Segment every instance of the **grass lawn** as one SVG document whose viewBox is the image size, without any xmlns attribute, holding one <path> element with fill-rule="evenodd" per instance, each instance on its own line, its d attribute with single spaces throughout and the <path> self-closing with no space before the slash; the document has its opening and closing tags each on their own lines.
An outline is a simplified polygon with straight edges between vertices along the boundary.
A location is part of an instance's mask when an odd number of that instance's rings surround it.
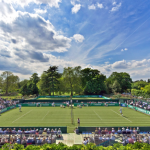
<svg viewBox="0 0 150 150">
<path fill-rule="evenodd" d="M 76 107 L 73 109 L 74 119 L 75 124 L 73 126 L 71 123 L 71 110 L 70 108 L 50 107 L 22 107 L 22 112 L 19 112 L 19 109 L 14 109 L 4 113 L 0 116 L 0 125 L 1 127 L 10 126 L 58 126 L 67 126 L 68 128 L 68 132 L 73 132 L 73 130 L 77 125 L 77 118 L 79 117 L 81 121 L 81 126 L 98 126 L 96 127 L 105 126 L 107 127 L 112 126 L 110 127 L 117 126 L 149 126 L 150 124 L 150 116 L 140 113 L 128 108 L 123 108 L 123 113 L 125 117 L 122 117 L 119 112 L 119 107 L 90 107 L 76 108 Z"/>
</svg>

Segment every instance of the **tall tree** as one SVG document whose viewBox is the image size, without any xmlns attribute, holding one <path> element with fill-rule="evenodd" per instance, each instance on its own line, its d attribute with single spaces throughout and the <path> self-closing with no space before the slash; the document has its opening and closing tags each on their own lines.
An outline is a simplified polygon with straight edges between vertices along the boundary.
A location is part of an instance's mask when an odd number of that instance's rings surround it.
<svg viewBox="0 0 150 150">
<path fill-rule="evenodd" d="M 102 75 L 104 74 L 101 74 L 97 75 L 93 78 L 86 82 L 85 91 L 84 89 L 85 94 L 97 94 L 97 95 L 102 93 L 106 93 L 106 85 L 105 84 L 106 76 Z"/>
<path fill-rule="evenodd" d="M 5 92 L 6 96 L 10 90 L 12 92 L 15 91 L 18 87 L 19 77 L 12 74 L 14 73 L 7 71 L 6 71 L 4 72 L 3 72 L 1 76 L 2 78 L 2 87 Z"/>
<path fill-rule="evenodd" d="M 41 78 L 39 82 L 38 81 L 37 85 L 39 89 L 40 94 L 42 95 L 46 95 L 48 93 L 50 96 L 51 94 L 51 90 L 49 86 L 49 81 L 48 83 L 49 79 L 48 81 L 48 76 L 46 72 L 43 72 L 41 76 Z"/>
<path fill-rule="evenodd" d="M 112 86 L 112 90 L 114 93 L 119 92 L 121 91 L 121 87 L 118 81 L 116 80 L 115 80 Z"/>
<path fill-rule="evenodd" d="M 71 96 L 73 96 L 73 92 L 77 92 L 80 93 L 79 88 L 81 91 L 81 67 L 79 66 L 75 67 L 74 68 L 72 67 L 64 68 L 63 75 L 64 82 L 66 91 L 70 91 L 71 92 Z"/>
<path fill-rule="evenodd" d="M 82 82 L 82 87 L 85 88 L 87 82 L 94 78 L 95 78 L 95 76 L 100 74 L 100 71 L 96 69 L 86 68 L 81 70 Z"/>
<path fill-rule="evenodd" d="M 34 94 L 38 95 L 39 92 L 38 91 L 37 83 L 39 82 L 40 78 L 39 78 L 37 73 L 36 73 L 32 74 L 32 75 L 29 82 L 28 81 L 27 88 L 30 89 L 31 93 L 29 93 L 33 95 Z"/>
<path fill-rule="evenodd" d="M 53 93 L 53 97 L 54 95 L 54 93 L 56 89 L 57 85 L 58 83 L 59 85 L 59 80 L 58 80 L 61 76 L 61 75 L 58 71 L 58 67 L 56 66 L 50 66 L 48 70 L 44 72 L 46 73 L 48 77 L 48 81 L 47 81 L 49 85 L 50 91 L 54 92 Z"/>
<path fill-rule="evenodd" d="M 108 84 L 109 82 L 108 86 L 111 87 L 112 87 L 113 83 L 117 80 L 121 87 L 121 91 L 119 92 L 125 92 L 128 90 L 126 89 L 131 89 L 131 87 L 132 79 L 131 79 L 129 74 L 125 72 L 117 73 L 119 72 L 113 72 L 107 80 Z"/>
</svg>

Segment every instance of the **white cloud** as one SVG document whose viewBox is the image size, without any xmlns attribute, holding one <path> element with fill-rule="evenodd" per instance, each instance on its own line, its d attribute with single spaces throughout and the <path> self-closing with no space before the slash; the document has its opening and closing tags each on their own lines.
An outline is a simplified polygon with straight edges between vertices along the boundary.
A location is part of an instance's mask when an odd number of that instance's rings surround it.
<svg viewBox="0 0 150 150">
<path fill-rule="evenodd" d="M 55 7 L 58 8 L 59 6 L 59 2 L 60 4 L 62 0 L 3 0 L 4 2 L 9 3 L 17 4 L 22 6 L 22 7 L 26 6 L 31 3 L 42 4 L 47 4 L 51 7 Z"/>
<path fill-rule="evenodd" d="M 124 51 L 124 49 L 121 49 L 121 51 Z"/>
<path fill-rule="evenodd" d="M 121 3 L 119 3 L 119 4 L 112 8 L 111 11 L 114 12 L 112 11 L 116 11 L 121 7 Z"/>
<path fill-rule="evenodd" d="M 82 41 L 83 43 L 84 37 L 84 36 L 79 34 L 75 34 L 72 38 L 77 42 L 81 43 Z"/>
<path fill-rule="evenodd" d="M 101 9 L 104 8 L 103 4 L 97 3 L 97 7 Z"/>
<path fill-rule="evenodd" d="M 95 10 L 96 8 L 97 7 L 93 4 L 91 5 L 90 6 L 89 4 L 88 9 L 92 9 Z"/>
<path fill-rule="evenodd" d="M 116 4 L 115 0 L 112 4 L 112 5 L 116 5 Z"/>
<path fill-rule="evenodd" d="M 41 9 L 34 9 L 35 13 L 38 14 L 42 14 L 47 13 L 47 12 L 46 8 L 45 10 Z"/>
<path fill-rule="evenodd" d="M 81 4 L 75 4 L 73 8 L 72 9 L 72 13 L 76 13 L 75 14 L 80 10 L 81 6 Z"/>
<path fill-rule="evenodd" d="M 127 51 L 129 49 L 126 48 L 123 50 Z"/>
<path fill-rule="evenodd" d="M 117 69 L 126 69 L 128 66 L 127 62 L 124 60 L 120 61 L 118 61 L 114 63 L 111 65 L 114 70 L 114 68 Z"/>
</svg>

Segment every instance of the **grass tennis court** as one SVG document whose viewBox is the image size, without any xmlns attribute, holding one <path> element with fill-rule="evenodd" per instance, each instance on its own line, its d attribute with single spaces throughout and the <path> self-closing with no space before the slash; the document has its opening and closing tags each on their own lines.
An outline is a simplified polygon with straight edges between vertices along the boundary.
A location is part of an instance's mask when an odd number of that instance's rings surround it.
<svg viewBox="0 0 150 150">
<path fill-rule="evenodd" d="M 105 127 L 112 126 L 149 126 L 150 124 L 150 116 L 147 115 L 139 112 L 137 112 L 128 108 L 123 108 L 123 113 L 125 117 L 122 117 L 119 112 L 119 107 L 90 107 L 76 108 L 76 106 L 73 110 L 74 120 L 75 124 L 73 126 L 71 123 L 71 110 L 70 108 L 50 107 L 22 107 L 22 113 L 21 111 L 20 113 L 18 108 L 12 110 L 4 113 L 0 116 L 0 125 L 1 127 L 8 126 L 36 126 L 67 126 L 68 128 L 68 132 L 73 132 L 73 130 L 77 125 L 77 118 L 79 117 L 81 121 L 81 125 L 79 126 L 98 126 L 96 127 L 103 126 L 107 126 Z"/>
</svg>

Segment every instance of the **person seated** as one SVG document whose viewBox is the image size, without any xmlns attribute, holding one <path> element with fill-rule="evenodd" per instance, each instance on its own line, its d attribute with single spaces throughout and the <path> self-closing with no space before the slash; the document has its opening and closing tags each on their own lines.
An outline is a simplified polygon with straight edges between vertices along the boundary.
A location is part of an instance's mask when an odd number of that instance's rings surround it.
<svg viewBox="0 0 150 150">
<path fill-rule="evenodd" d="M 109 132 L 107 128 L 105 128 L 105 134 L 108 134 Z"/>
<path fill-rule="evenodd" d="M 42 142 L 42 138 L 41 140 L 39 136 L 36 141 L 37 145 L 40 145 Z"/>
<path fill-rule="evenodd" d="M 37 128 L 35 134 L 38 135 L 39 133 Z"/>
<path fill-rule="evenodd" d="M 54 130 L 52 128 L 51 133 L 53 136 L 54 134 Z"/>
<path fill-rule="evenodd" d="M 130 127 L 130 132 L 132 135 L 133 132 L 132 127 Z"/>
<path fill-rule="evenodd" d="M 42 144 L 46 144 L 47 142 L 45 136 L 42 140 Z"/>
<path fill-rule="evenodd" d="M 50 129 L 48 127 L 47 132 L 47 134 L 50 134 Z"/>
<path fill-rule="evenodd" d="M 55 127 L 54 133 L 57 137 L 57 129 Z"/>
<path fill-rule="evenodd" d="M 137 134 L 137 132 L 135 128 L 133 128 L 133 133 L 136 134 Z"/>
<path fill-rule="evenodd" d="M 62 135 L 61 129 L 59 128 L 57 133 L 57 137 L 60 138 Z"/>
<path fill-rule="evenodd" d="M 103 128 L 101 132 L 101 134 L 105 134 L 105 129 Z"/>
<path fill-rule="evenodd" d="M 46 135 L 47 133 L 47 129 L 45 127 L 43 132 L 42 135 Z"/>
<path fill-rule="evenodd" d="M 27 145 L 31 145 L 32 144 L 32 140 L 31 137 L 28 137 L 27 141 Z"/>
<path fill-rule="evenodd" d="M 26 142 L 27 144 L 26 137 L 24 136 L 21 142 L 21 144 L 25 146 L 26 148 Z"/>
<path fill-rule="evenodd" d="M 28 129 L 26 129 L 25 134 L 29 134 L 30 132 L 29 133 Z"/>
<path fill-rule="evenodd" d="M 96 127 L 95 134 L 98 134 L 98 131 Z"/>
<path fill-rule="evenodd" d="M 100 134 L 99 140 L 103 141 L 101 140 L 103 140 L 103 136 L 101 135 Z"/>
<path fill-rule="evenodd" d="M 122 129 L 122 134 L 126 134 L 126 131 L 124 127 Z"/>
<path fill-rule="evenodd" d="M 101 128 L 99 126 L 98 133 L 99 134 L 101 134 Z"/>
<path fill-rule="evenodd" d="M 88 145 L 89 141 L 88 138 L 86 138 L 86 142 Z"/>
<path fill-rule="evenodd" d="M 51 139 L 52 138 L 48 137 L 47 142 L 49 144 L 51 144 Z"/>
<path fill-rule="evenodd" d="M 113 132 L 110 138 L 110 140 L 111 140 L 115 141 L 115 137 Z"/>
<path fill-rule="evenodd" d="M 137 130 L 137 134 L 139 134 L 140 130 L 138 126 L 136 132 Z"/>
<path fill-rule="evenodd" d="M 19 134 L 21 134 L 22 133 L 21 128 L 19 128 L 18 133 Z"/>
<path fill-rule="evenodd" d="M 128 127 L 126 129 L 126 133 L 129 134 L 130 134 L 130 131 Z"/>
<path fill-rule="evenodd" d="M 112 129 L 112 133 L 115 133 L 115 131 L 113 127 Z"/>
<path fill-rule="evenodd" d="M 78 127 L 77 129 L 76 127 L 74 131 L 77 135 L 79 132 Z"/>
<path fill-rule="evenodd" d="M 130 135 L 128 138 L 128 140 L 130 144 L 134 144 L 134 141 L 131 137 Z"/>
<path fill-rule="evenodd" d="M 3 131 L 1 127 L 0 130 L 0 134 L 3 134 Z"/>
<path fill-rule="evenodd" d="M 40 128 L 39 133 L 40 134 L 42 134 L 43 133 L 42 128 Z"/>
<path fill-rule="evenodd" d="M 85 145 L 87 145 L 87 143 L 85 139 L 84 140 L 82 143 Z"/>
<path fill-rule="evenodd" d="M 21 144 L 21 140 L 19 135 L 17 135 L 17 142 L 16 140 L 17 144 Z"/>
<path fill-rule="evenodd" d="M 109 140 L 110 139 L 108 134 L 107 136 L 106 134 L 106 140 Z"/>
</svg>

